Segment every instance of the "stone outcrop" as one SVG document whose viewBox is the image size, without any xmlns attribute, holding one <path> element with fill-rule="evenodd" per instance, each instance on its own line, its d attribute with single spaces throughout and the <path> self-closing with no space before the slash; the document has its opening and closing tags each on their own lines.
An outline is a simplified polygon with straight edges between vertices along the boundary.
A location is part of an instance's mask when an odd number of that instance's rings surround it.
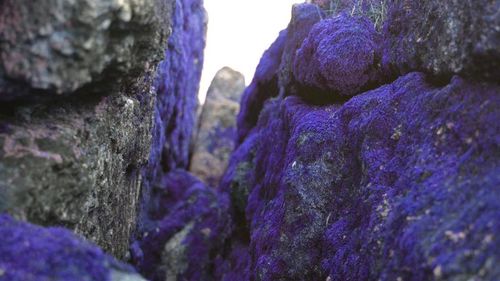
<svg viewBox="0 0 500 281">
<path fill-rule="evenodd" d="M 435 79 L 448 79 L 456 73 L 478 81 L 485 81 L 498 82 L 500 58 L 499 42 L 500 34 L 500 1 L 496 0 L 490 1 L 485 0 L 473 1 L 437 1 L 429 0 L 421 1 L 395 0 L 390 2 L 390 7 L 387 22 L 384 28 L 386 43 L 383 64 L 401 72 L 405 72 L 417 69 L 432 73 Z"/>
<path fill-rule="evenodd" d="M 496 189 L 500 181 L 499 127 L 494 120 L 500 119 L 500 86 L 489 78 L 495 69 L 488 68 L 499 62 L 495 51 L 488 47 L 493 37 L 479 34 L 493 34 L 497 24 L 489 12 L 497 1 L 486 3 L 479 9 L 463 9 L 466 4 L 432 1 L 386 1 L 387 13 L 374 16 L 370 6 L 358 6 L 358 1 L 331 1 L 338 4 L 339 15 L 328 10 L 325 17 L 317 23 L 294 51 L 284 51 L 284 44 L 293 33 L 289 27 L 263 56 L 254 79 L 245 92 L 238 121 L 238 144 L 219 188 L 221 195 L 229 195 L 233 229 L 223 262 L 219 263 L 215 280 L 458 280 L 466 279 L 496 280 L 500 273 L 494 265 L 500 260 L 499 224 L 496 219 L 500 211 L 499 194 Z M 437 28 L 451 28 L 456 16 L 482 23 L 482 28 L 467 36 L 470 26 L 439 35 Z M 289 71 L 275 66 L 287 66 L 292 53 L 294 57 L 293 80 L 277 74 Z M 341 76 L 361 66 L 365 69 L 354 74 L 363 76 L 346 83 Z M 367 26 L 356 32 L 357 26 L 370 24 L 365 19 L 351 18 L 351 14 L 368 16 L 377 30 Z M 338 95 L 343 86 L 354 98 L 332 99 L 327 95 Z M 419 41 L 410 39 L 425 31 L 426 37 Z M 383 27 L 377 26 L 379 17 L 388 17 Z M 408 16 L 416 21 L 400 20 Z M 313 101 L 307 97 L 312 94 L 317 96 Z M 294 6 L 294 11 L 308 11 Z M 371 77 L 382 77 L 369 83 Z M 450 53 L 439 55 L 449 48 Z M 478 56 L 477 51 L 488 50 Z"/>
<path fill-rule="evenodd" d="M 348 97 L 380 85 L 382 78 L 380 67 L 381 55 L 380 36 L 375 30 L 372 22 L 365 18 L 356 18 L 343 13 L 334 18 L 326 19 L 315 25 L 303 42 L 294 59 L 293 72 L 296 82 L 302 86 L 301 93 L 305 99 L 313 99 L 320 104 L 333 100 Z"/>
<path fill-rule="evenodd" d="M 169 34 L 169 21 L 172 8 L 171 1 L 163 0 L 148 1 L 126 0 L 108 0 L 98 1 L 94 0 L 74 1 L 57 0 L 27 1 L 5 0 L 0 3 L 0 56 L 2 60 L 0 64 L 0 100 L 9 100 L 22 98 L 49 97 L 56 95 L 81 93 L 87 96 L 95 86 L 110 86 L 112 80 L 117 85 L 134 79 L 143 71 L 145 62 L 153 63 L 161 58 L 165 40 Z"/>
<path fill-rule="evenodd" d="M 176 166 L 187 168 L 190 142 L 197 104 L 197 93 L 203 59 L 206 23 L 204 9 L 199 1 L 53 1 L 1 1 L 0 34 L 2 59 L 0 94 L 0 212 L 7 212 L 20 219 L 47 226 L 66 226 L 96 243 L 106 251 L 121 259 L 127 258 L 130 241 L 136 230 L 143 200 L 147 200 L 152 185 L 164 172 Z M 164 52 L 166 59 L 160 63 Z"/>
<path fill-rule="evenodd" d="M 243 75 L 227 67 L 225 67 L 217 72 L 207 93 L 206 99 L 198 123 L 198 128 L 194 138 L 192 154 L 189 171 L 210 186 L 217 187 L 222 176 L 227 166 L 230 155 L 234 148 L 236 135 L 236 116 L 239 110 L 239 103 L 243 92 L 245 88 L 245 83 Z"/>
</svg>

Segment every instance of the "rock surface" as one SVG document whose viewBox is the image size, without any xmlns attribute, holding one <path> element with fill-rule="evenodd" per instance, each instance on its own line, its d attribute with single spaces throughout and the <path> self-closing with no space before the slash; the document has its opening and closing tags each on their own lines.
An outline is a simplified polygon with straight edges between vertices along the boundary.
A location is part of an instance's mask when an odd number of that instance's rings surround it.
<svg viewBox="0 0 500 281">
<path fill-rule="evenodd" d="M 201 0 L 177 0 L 175 12 L 173 16 L 172 34 L 169 39 L 168 46 L 165 52 L 165 60 L 160 63 L 155 83 L 157 92 L 157 101 L 154 112 L 151 150 L 149 156 L 148 164 L 142 171 L 142 177 L 150 180 L 143 183 L 140 203 L 138 207 L 140 211 L 136 233 L 130 240 L 134 241 L 138 239 L 150 228 L 149 206 L 155 199 L 155 189 L 162 186 L 162 178 L 171 171 L 178 169 L 187 170 L 189 166 L 189 160 L 192 137 L 195 129 L 195 121 L 198 102 L 198 92 L 203 62 L 203 51 L 205 44 L 205 39 L 207 19 Z"/>
<path fill-rule="evenodd" d="M 245 88 L 245 82 L 242 74 L 226 67 L 217 72 L 207 93 L 206 99 L 199 119 L 197 131 L 194 138 L 192 155 L 189 169 L 191 173 L 199 178 L 209 186 L 217 187 L 222 176 L 227 166 L 230 154 L 233 150 L 235 145 L 236 131 L 236 116 L 239 110 L 239 103 L 243 92 Z"/>
<path fill-rule="evenodd" d="M 0 114 L 4 129 L 0 134 L 0 211 L 6 211 L 18 218 L 44 225 L 61 225 L 75 230 L 118 257 L 123 258 L 127 254 L 130 236 L 135 228 L 136 209 L 129 206 L 138 206 L 141 186 L 143 182 L 139 169 L 147 164 L 152 137 L 151 132 L 155 96 L 148 85 L 152 84 L 152 78 L 139 79 L 137 83 L 143 85 L 144 90 L 136 87 L 105 97 L 99 97 L 85 101 L 30 105 L 15 108 L 11 114 Z"/>
<path fill-rule="evenodd" d="M 164 42 L 168 36 L 169 18 L 171 11 L 171 1 L 163 0 L 148 1 L 128 0 L 93 0 L 75 1 L 57 0 L 27 1 L 5 0 L 0 3 L 0 89 L 0 100 L 53 96 L 59 94 L 72 94 L 85 87 L 84 93 L 88 94 L 90 89 L 101 86 L 100 82 L 108 84 L 111 79 L 125 84 L 128 78 L 134 79 L 144 68 L 144 63 L 157 61 L 161 58 Z"/>
<path fill-rule="evenodd" d="M 108 45 L 153 58 L 136 64 L 133 58 L 122 70 L 118 51 L 88 82 L 77 77 L 58 89 L 59 71 L 43 90 L 36 80 L 46 74 L 42 64 L 13 79 L 8 60 L 2 60 L 0 131 L 0 212 L 6 211 L 16 217 L 47 225 L 63 225 L 79 232 L 119 258 L 126 258 L 130 240 L 132 263 L 150 280 L 296 281 L 315 280 L 387 281 L 462 280 L 496 281 L 500 275 L 500 191 L 500 85 L 493 77 L 498 76 L 498 1 L 383 1 L 312 1 L 320 5 L 304 4 L 293 7 L 292 21 L 262 57 L 253 79 L 242 96 L 235 149 L 218 188 L 211 188 L 188 172 L 191 135 L 195 127 L 196 96 L 203 57 L 206 17 L 201 0 L 175 0 L 173 14 L 163 14 L 172 31 L 163 62 L 156 68 L 156 37 L 145 36 L 145 45 L 123 47 L 119 38 Z M 93 280 L 143 279 L 128 268 L 61 228 L 40 228 L 0 215 L 0 278 L 27 280 L 73 280 L 74 273 Z M 46 37 L 31 37 L 30 33 L 19 34 L 23 44 L 13 46 L 10 27 L 27 15 L 33 4 L 3 0 L 0 5 L 23 16 L 0 19 L 1 52 L 32 52 L 24 47 Z M 146 18 L 154 19 L 169 3 L 157 1 L 150 3 L 105 0 L 99 6 L 110 19 L 110 30 L 127 26 L 126 22 L 142 25 L 141 17 L 126 17 L 124 6 L 144 4 Z M 196 148 L 212 152 L 213 136 L 199 132 Z M 48 51 L 59 66 L 73 70 L 57 52 L 58 45 Z M 57 7 L 65 17 L 77 14 L 67 6 L 76 4 L 71 0 Z M 205 128 L 203 121 L 221 113 L 205 109 L 200 127 Z M 91 36 L 125 36 L 106 32 L 92 28 Z M 61 19 L 54 10 L 51 28 L 58 30 Z M 120 77 L 109 81 L 107 73 L 116 66 L 123 71 L 110 71 Z M 219 92 L 220 84 L 214 82 L 212 90 Z M 53 97 L 50 102 L 39 98 L 43 95 Z M 162 21 L 152 20 L 151 28 Z M 39 5 L 58 2 L 46 0 Z"/>
<path fill-rule="evenodd" d="M 165 171 L 176 165 L 187 168 L 190 142 L 197 103 L 196 97 L 203 58 L 204 38 L 206 26 L 205 13 L 200 1 L 131 1 L 63 1 L 25 2 L 2 1 L 2 36 L 10 36 L 8 42 L 0 39 L 1 44 L 11 44 L 1 50 L 10 54 L 23 51 L 22 58 L 28 64 L 39 60 L 38 55 L 28 50 L 37 48 L 59 32 L 64 32 L 71 40 L 66 47 L 74 51 L 69 57 L 53 49 L 48 50 L 49 68 L 19 68 L 20 77 L 16 77 L 16 82 L 10 77 L 1 83 L 0 144 L 0 212 L 6 211 L 18 218 L 44 225 L 62 225 L 78 232 L 118 258 L 127 258 L 130 240 L 135 231 L 142 200 L 148 197 L 151 184 Z M 45 24 L 49 33 L 27 39 L 22 31 L 42 28 Z M 8 29 L 17 23 L 6 11 L 19 11 L 23 23 L 16 29 Z M 12 96 L 9 91 L 15 83 L 22 85 L 22 91 L 14 91 L 24 96 Z M 87 50 L 82 42 L 83 38 L 98 45 Z M 32 9 L 38 13 L 32 18 L 24 20 Z M 162 52 L 166 52 L 166 59 L 157 67 Z M 2 64 L 12 63 L 11 57 L 4 57 Z M 106 29 L 97 28 L 102 22 L 106 22 Z M 38 94 L 46 97 L 53 96 L 49 102 Z M 55 97 L 59 93 L 69 94 L 63 97 Z M 85 60 L 74 60 L 79 56 L 84 56 Z M 37 84 L 40 79 L 49 84 Z M 34 26 L 38 17 L 40 26 Z M 6 102 L 15 98 L 17 102 Z M 172 32 L 167 44 L 166 38 Z M 23 44 L 13 44 L 17 40 Z"/>
</svg>

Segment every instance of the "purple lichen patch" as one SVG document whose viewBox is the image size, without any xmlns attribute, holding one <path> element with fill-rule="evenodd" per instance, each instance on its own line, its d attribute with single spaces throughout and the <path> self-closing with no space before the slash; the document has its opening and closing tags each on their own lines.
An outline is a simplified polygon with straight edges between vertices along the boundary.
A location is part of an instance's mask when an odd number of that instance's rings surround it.
<svg viewBox="0 0 500 281">
<path fill-rule="evenodd" d="M 0 280 L 17 281 L 41 281 L 56 280 L 61 281 L 94 280 L 110 281 L 115 280 L 114 276 L 122 276 L 129 275 L 130 280 L 145 280 L 138 276 L 130 266 L 120 263 L 113 258 L 105 254 L 102 250 L 78 237 L 68 230 L 56 227 L 46 228 L 14 220 L 9 215 L 0 215 L 0 272 Z"/>
</svg>

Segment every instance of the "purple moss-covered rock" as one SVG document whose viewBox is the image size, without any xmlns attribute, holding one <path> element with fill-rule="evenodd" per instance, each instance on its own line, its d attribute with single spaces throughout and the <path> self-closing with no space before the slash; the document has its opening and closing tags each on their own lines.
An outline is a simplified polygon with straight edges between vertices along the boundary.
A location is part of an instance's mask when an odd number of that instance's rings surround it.
<svg viewBox="0 0 500 281">
<path fill-rule="evenodd" d="M 380 84 L 381 74 L 379 66 L 381 56 L 380 43 L 380 36 L 375 30 L 372 22 L 362 17 L 352 17 L 344 13 L 333 18 L 324 20 L 314 26 L 298 51 L 293 64 L 293 73 L 296 80 L 303 88 L 300 93 L 304 98 L 313 99 L 318 102 L 352 96 L 368 89 L 376 87 Z"/>
<path fill-rule="evenodd" d="M 278 84 L 278 73 L 285 43 L 287 36 L 287 31 L 281 31 L 277 39 L 263 55 L 258 65 L 251 84 L 246 88 L 243 94 L 241 102 L 240 111 L 237 117 L 237 144 L 240 144 L 257 122 L 259 114 L 265 101 L 270 98 L 278 95 L 279 91 Z"/>
<path fill-rule="evenodd" d="M 499 194 L 494 190 L 500 181 L 500 128 L 493 120 L 500 118 L 496 108 L 500 105 L 499 88 L 493 85 L 473 83 L 456 77 L 445 87 L 436 87 L 426 82 L 424 74 L 412 73 L 390 84 L 360 95 L 342 105 L 312 106 L 295 97 L 267 102 L 249 142 L 254 149 L 240 149 L 235 152 L 222 185 L 237 186 L 242 182 L 236 170 L 249 159 L 253 159 L 250 170 L 243 173 L 248 194 L 245 214 L 234 219 L 246 223 L 249 234 L 247 266 L 238 265 L 241 240 L 236 241 L 226 264 L 227 276 L 233 276 L 235 270 L 246 270 L 241 276 L 249 276 L 247 280 L 381 280 L 458 280 L 464 276 L 494 281 L 499 272 L 493 265 L 499 261 L 500 225 L 497 219 L 500 214 Z"/>
<path fill-rule="evenodd" d="M 175 170 L 163 177 L 161 183 L 154 187 L 152 200 L 146 205 L 148 218 L 137 240 L 132 245 L 132 258 L 139 271 L 152 280 L 214 280 L 215 261 L 222 252 L 224 239 L 230 231 L 229 217 L 227 211 L 228 200 L 225 196 L 215 193 L 212 189 L 184 170 Z"/>
<path fill-rule="evenodd" d="M 168 42 L 168 47 L 165 54 L 166 59 L 160 64 L 156 85 L 158 97 L 157 109 L 160 120 L 155 121 L 155 125 L 161 130 L 162 137 L 159 143 L 162 149 L 161 160 L 163 170 L 167 171 L 171 169 L 182 168 L 187 169 L 189 161 L 189 148 L 195 124 L 196 112 L 198 105 L 197 97 L 203 62 L 203 52 L 205 44 L 207 17 L 202 0 L 177 0 L 172 24 L 173 30 Z"/>
<path fill-rule="evenodd" d="M 284 94 L 290 95 L 295 92 L 294 85 L 294 78 L 292 74 L 294 61 L 298 50 L 314 25 L 325 17 L 324 13 L 317 5 L 308 3 L 294 4 L 292 8 L 291 20 L 287 27 L 287 36 L 284 45 L 279 70 L 280 91 Z M 283 92 L 286 88 L 286 93 Z"/>
<path fill-rule="evenodd" d="M 131 266 L 123 264 L 105 254 L 102 250 L 78 237 L 68 230 L 61 228 L 45 228 L 27 223 L 17 221 L 6 215 L 0 215 L 0 260 L 0 280 L 11 281 L 46 281 L 50 280 L 59 281 L 91 280 L 98 281 L 145 281 L 142 277 L 137 274 Z"/>
</svg>

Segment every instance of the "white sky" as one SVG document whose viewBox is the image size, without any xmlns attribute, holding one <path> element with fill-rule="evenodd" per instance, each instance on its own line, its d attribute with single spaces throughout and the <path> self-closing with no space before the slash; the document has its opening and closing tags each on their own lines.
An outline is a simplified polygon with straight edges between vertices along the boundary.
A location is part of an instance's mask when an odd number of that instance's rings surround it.
<svg viewBox="0 0 500 281">
<path fill-rule="evenodd" d="M 205 59 L 200 88 L 199 99 L 203 103 L 210 83 L 217 71 L 223 67 L 228 66 L 243 73 L 247 86 L 251 81 L 256 67 L 263 53 L 277 37 L 280 31 L 286 27 L 290 19 L 292 4 L 304 2 L 304 0 L 205 0 L 204 4 L 209 17 L 207 37 L 207 45 L 205 51 Z"/>
</svg>

